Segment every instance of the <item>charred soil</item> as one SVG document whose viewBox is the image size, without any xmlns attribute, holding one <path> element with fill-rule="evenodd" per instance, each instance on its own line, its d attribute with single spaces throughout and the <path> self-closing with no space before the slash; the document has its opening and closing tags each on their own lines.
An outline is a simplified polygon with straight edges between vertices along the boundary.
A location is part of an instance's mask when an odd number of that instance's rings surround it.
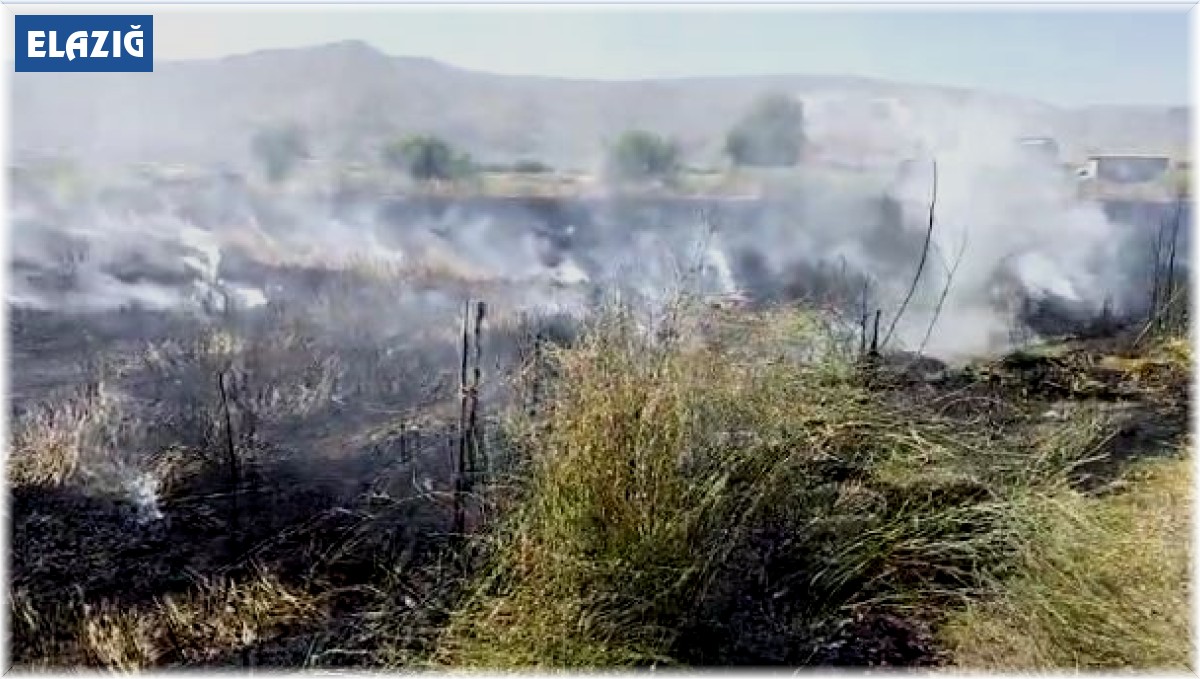
<svg viewBox="0 0 1200 679">
<path fill-rule="evenodd" d="M 746 325 L 755 336 L 708 347 L 651 348 L 609 328 L 538 345 L 535 331 L 516 329 L 504 374 L 515 392 L 490 404 L 484 438 L 496 458 L 466 501 L 468 537 L 454 534 L 456 418 L 452 344 L 419 361 L 363 351 L 358 364 L 316 341 L 273 337 L 231 349 L 216 340 L 167 350 L 160 336 L 113 343 L 126 368 L 107 370 L 122 395 L 111 403 L 95 392 L 37 391 L 47 403 L 77 402 L 75 418 L 24 404 L 10 461 L 12 658 L 19 667 L 187 667 L 741 665 L 923 667 L 956 662 L 939 633 L 949 614 L 981 591 L 980 574 L 1002 579 L 1017 566 L 1022 536 L 1005 515 L 1019 491 L 1066 486 L 1092 497 L 1119 492 L 1128 469 L 1147 458 L 1177 454 L 1186 441 L 1190 359 L 1180 341 L 1153 341 L 1130 351 L 1128 337 L 1067 340 L 958 368 L 898 355 L 874 366 L 792 366 L 796 358 L 777 344 L 781 320 L 767 313 Z M 220 406 L 213 375 L 242 374 L 232 405 Z M 59 334 L 45 319 L 27 319 L 24 332 Z M 159 347 L 157 362 L 129 354 L 148 343 Z M 139 478 L 152 484 L 150 501 L 129 489 Z M 231 469 L 226 428 L 231 429 L 237 471 Z"/>
</svg>

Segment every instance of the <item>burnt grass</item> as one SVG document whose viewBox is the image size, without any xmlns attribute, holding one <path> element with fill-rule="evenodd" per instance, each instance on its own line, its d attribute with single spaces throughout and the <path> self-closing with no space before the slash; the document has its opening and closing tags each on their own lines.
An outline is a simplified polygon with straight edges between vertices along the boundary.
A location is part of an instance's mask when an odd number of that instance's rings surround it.
<svg viewBox="0 0 1200 679">
<path fill-rule="evenodd" d="M 395 664 L 395 648 L 414 663 L 427 656 L 485 556 L 453 532 L 452 483 L 457 399 L 456 348 L 450 338 L 389 353 L 378 335 L 350 344 L 345 338 L 263 339 L 256 364 L 245 359 L 222 367 L 243 376 L 245 385 L 235 408 L 240 477 L 235 493 L 215 419 L 212 366 L 183 350 L 164 366 L 148 367 L 137 357 L 147 344 L 197 335 L 197 327 L 147 314 L 140 323 L 100 316 L 84 325 L 52 315 L 25 314 L 15 322 L 15 411 L 19 415 L 37 400 L 53 402 L 70 383 L 102 363 L 123 392 L 139 426 L 115 432 L 115 446 L 145 450 L 167 469 L 159 494 L 160 520 L 144 522 L 128 496 L 81 481 L 58 484 L 10 484 L 10 593 L 19 592 L 44 617 L 36 627 L 14 617 L 9 656 L 17 666 L 100 665 L 75 642 L 86 612 L 102 605 L 138 610 L 193 590 L 197 581 L 215 577 L 246 578 L 264 569 L 320 602 L 319 613 L 199 663 L 219 667 L 374 666 Z M 820 565 L 820 552 L 798 560 L 795 539 L 822 545 L 821 535 L 798 536 L 795 525 L 760 525 L 732 556 L 713 591 L 682 629 L 673 656 L 692 665 L 927 667 L 948 661 L 935 636 L 938 603 L 903 614 L 867 602 L 847 610 L 811 601 L 804 588 L 787 584 Z M 1101 489 L 1130 462 L 1183 439 L 1188 424 L 1188 374 L 1162 372 L 1134 386 L 1125 374 L 1098 366 L 1129 338 L 1109 337 L 1067 341 L 1056 355 L 1018 354 L 956 370 L 895 355 L 863 372 L 873 391 L 1008 437 L 1044 420 L 1047 412 L 1084 405 L 1112 412 L 1118 425 L 1100 459 L 1073 471 L 1082 488 Z M 832 461 L 813 484 L 844 482 L 862 470 Z M 975 502 L 987 489 L 942 486 L 950 504 Z M 518 336 L 491 345 L 496 362 L 516 362 Z M 181 647 L 156 659 L 161 666 L 198 665 Z M 327 393 L 299 398 L 320 389 L 321 365 L 338 376 Z M 505 446 L 497 427 L 488 426 L 488 446 L 497 452 Z M 486 534 L 483 512 L 471 511 L 468 526 Z M 498 399 L 484 406 L 493 415 L 503 408 Z M 394 655 L 379 655 L 385 643 Z"/>
<path fill-rule="evenodd" d="M 71 317 L 27 311 L 13 318 L 15 373 L 12 408 L 16 423 L 103 383 L 119 396 L 118 415 L 102 423 L 97 446 L 138 468 L 162 469 L 157 502 L 162 519 L 146 521 L 127 493 L 114 486 L 114 473 L 62 483 L 10 483 L 10 593 L 18 592 L 43 620 L 34 627 L 15 615 L 10 647 L 15 665 L 96 665 L 74 642 L 86 611 L 97 607 L 144 608 L 191 591 L 201 580 L 246 578 L 263 569 L 301 592 L 321 591 L 324 614 L 301 629 L 284 630 L 227 660 L 237 667 L 245 663 L 294 665 L 324 649 L 313 640 L 330 636 L 330 646 L 354 651 L 355 616 L 391 605 L 366 589 L 403 563 L 419 574 L 427 563 L 443 563 L 450 544 L 451 510 L 443 498 L 450 479 L 451 412 L 455 347 L 435 339 L 408 342 L 397 352 L 376 332 L 350 340 L 273 319 L 262 327 L 241 326 L 232 330 L 251 338 L 246 351 L 217 357 L 203 343 L 206 334 L 223 330 L 144 310 Z M 215 376 L 222 371 L 229 377 L 229 408 L 239 469 L 236 488 L 231 479 Z M 182 661 L 169 655 L 158 660 L 167 666 Z M 323 664 L 348 662 L 329 655 Z"/>
</svg>

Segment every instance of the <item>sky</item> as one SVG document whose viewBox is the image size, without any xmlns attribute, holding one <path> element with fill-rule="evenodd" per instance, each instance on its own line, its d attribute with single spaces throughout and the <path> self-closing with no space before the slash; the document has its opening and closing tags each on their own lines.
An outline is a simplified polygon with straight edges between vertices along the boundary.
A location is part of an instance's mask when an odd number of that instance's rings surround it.
<svg viewBox="0 0 1200 679">
<path fill-rule="evenodd" d="M 1120 104 L 1179 105 L 1189 102 L 1189 4 L 1166 7 L 1011 7 L 1002 9 L 946 8 L 905 11 L 879 8 L 757 7 L 473 7 L 417 6 L 398 7 L 260 6 L 231 11 L 228 5 L 198 9 L 155 6 L 156 59 L 209 58 L 270 48 L 306 46 L 343 40 L 362 40 L 389 54 L 428 57 L 463 67 L 499 73 L 607 79 L 794 73 L 867 76 L 907 82 L 959 86 L 1029 97 L 1057 105 Z M 48 7 L 11 6 L 19 11 L 44 12 Z M 126 7 L 117 11 L 145 13 L 148 7 Z"/>
</svg>

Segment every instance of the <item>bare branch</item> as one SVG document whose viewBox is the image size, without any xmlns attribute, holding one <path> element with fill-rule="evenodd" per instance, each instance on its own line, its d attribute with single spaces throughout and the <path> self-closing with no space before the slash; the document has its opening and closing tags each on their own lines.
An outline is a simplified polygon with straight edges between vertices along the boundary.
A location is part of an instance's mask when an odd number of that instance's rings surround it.
<svg viewBox="0 0 1200 679">
<path fill-rule="evenodd" d="M 1167 298 L 1173 300 L 1175 296 L 1175 279 L 1174 279 L 1177 245 L 1181 222 L 1181 216 L 1183 200 L 1183 196 L 1181 192 L 1177 198 L 1174 222 L 1170 244 L 1169 257 L 1166 275 L 1167 294 Z M 1170 320 L 1169 315 L 1163 319 L 1169 324 Z"/>
<path fill-rule="evenodd" d="M 918 358 L 922 355 L 931 336 L 953 282 L 957 270 L 960 264 L 967 245 L 968 240 L 965 233 L 963 239 L 952 265 L 947 270 L 947 277 L 924 337 L 917 351 Z M 942 267 L 946 268 L 944 260 Z"/>
<path fill-rule="evenodd" d="M 885 347 L 893 334 L 896 326 L 914 295 L 928 257 L 935 220 L 935 214 L 938 182 L 937 163 L 935 158 L 932 167 L 932 188 L 927 229 L 920 259 L 910 287 L 890 325 L 882 343 Z"/>
</svg>

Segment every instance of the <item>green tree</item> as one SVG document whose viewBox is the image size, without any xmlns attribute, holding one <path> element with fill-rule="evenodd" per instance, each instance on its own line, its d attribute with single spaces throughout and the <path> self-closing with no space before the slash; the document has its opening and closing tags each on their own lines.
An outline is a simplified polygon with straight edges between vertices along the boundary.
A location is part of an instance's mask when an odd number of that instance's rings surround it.
<svg viewBox="0 0 1200 679">
<path fill-rule="evenodd" d="M 798 163 L 803 153 L 805 143 L 803 106 L 793 98 L 780 94 L 771 94 L 759 99 L 744 118 L 729 133 L 726 140 L 726 151 L 736 165 L 771 167 L 793 166 Z"/>
<path fill-rule="evenodd" d="M 614 178 L 633 181 L 643 181 L 657 179 L 671 179 L 680 167 L 680 153 L 678 145 L 672 141 L 650 132 L 639 130 L 632 130 L 622 134 L 610 150 L 608 161 L 608 170 Z"/>
<path fill-rule="evenodd" d="M 454 179 L 469 175 L 473 168 L 473 163 L 469 155 L 456 153 L 450 144 L 436 136 L 426 135 L 414 135 L 393 142 L 384 147 L 382 154 L 383 162 L 389 167 L 407 173 L 414 179 L 421 181 Z"/>
<path fill-rule="evenodd" d="M 300 161 L 310 157 L 310 153 L 304 131 L 296 125 L 285 125 L 279 127 L 261 130 L 254 135 L 251 142 L 251 149 L 254 155 L 262 164 L 267 177 L 272 182 L 279 182 L 290 176 Z"/>
</svg>

